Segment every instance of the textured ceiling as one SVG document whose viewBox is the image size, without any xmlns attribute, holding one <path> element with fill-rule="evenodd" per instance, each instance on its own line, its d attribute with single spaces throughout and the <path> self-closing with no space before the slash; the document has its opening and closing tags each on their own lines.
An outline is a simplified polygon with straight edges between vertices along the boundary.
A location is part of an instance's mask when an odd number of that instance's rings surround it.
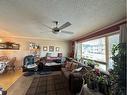
<svg viewBox="0 0 127 95">
<path fill-rule="evenodd" d="M 39 38 L 45 39 L 66 40 L 71 40 L 75 38 L 79 37 L 85 34 L 101 28 L 124 18 L 125 18 L 125 11 L 126 5 L 125 0 L 0 0 L 0 36 L 8 36 L 26 37 Z M 61 34 L 54 34 L 46 27 L 42 24 L 45 24 L 51 27 L 55 25 L 51 22 L 55 20 L 59 20 L 59 26 L 68 21 L 72 23 L 72 25 L 63 30 L 75 32 L 74 33 L 73 35 L 65 34 L 59 33 Z"/>
</svg>

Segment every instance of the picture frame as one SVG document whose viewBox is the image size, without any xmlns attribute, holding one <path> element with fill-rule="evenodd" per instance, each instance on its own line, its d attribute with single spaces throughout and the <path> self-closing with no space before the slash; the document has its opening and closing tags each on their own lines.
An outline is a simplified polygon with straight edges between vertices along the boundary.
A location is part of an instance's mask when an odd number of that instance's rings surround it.
<svg viewBox="0 0 127 95">
<path fill-rule="evenodd" d="M 6 43 L 0 43 L 0 49 L 6 49 L 19 50 L 20 46 L 21 45 L 9 42 L 4 42 Z"/>
<path fill-rule="evenodd" d="M 49 46 L 49 50 L 50 52 L 54 52 L 54 46 Z"/>
<path fill-rule="evenodd" d="M 48 49 L 48 47 L 47 46 L 43 46 L 43 51 L 47 51 Z"/>
<path fill-rule="evenodd" d="M 12 49 L 19 50 L 20 45 L 18 44 L 13 44 L 12 47 Z"/>
<path fill-rule="evenodd" d="M 54 49 L 58 52 L 61 50 L 59 49 L 61 48 L 57 47 Z"/>
<path fill-rule="evenodd" d="M 0 43 L 0 49 L 6 49 L 7 47 L 5 43 Z"/>
</svg>

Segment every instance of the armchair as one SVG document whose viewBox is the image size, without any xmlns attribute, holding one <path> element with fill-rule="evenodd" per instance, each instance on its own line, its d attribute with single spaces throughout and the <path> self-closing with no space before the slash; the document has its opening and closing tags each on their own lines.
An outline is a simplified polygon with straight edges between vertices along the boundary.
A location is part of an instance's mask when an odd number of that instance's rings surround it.
<svg viewBox="0 0 127 95">
<path fill-rule="evenodd" d="M 28 72 L 33 71 L 37 71 L 37 64 L 35 63 L 34 56 L 33 55 L 29 55 L 25 57 L 23 63 L 23 72 L 30 71 Z"/>
<path fill-rule="evenodd" d="M 7 64 L 7 69 L 6 67 L 7 71 L 9 70 L 11 70 L 15 71 L 15 64 L 14 64 L 16 60 L 16 57 L 13 57 Z"/>
</svg>

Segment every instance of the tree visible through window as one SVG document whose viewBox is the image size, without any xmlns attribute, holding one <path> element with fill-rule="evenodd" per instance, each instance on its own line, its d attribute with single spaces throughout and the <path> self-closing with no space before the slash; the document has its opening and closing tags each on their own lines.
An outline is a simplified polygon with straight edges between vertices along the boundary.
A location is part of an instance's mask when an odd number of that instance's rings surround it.
<svg viewBox="0 0 127 95">
<path fill-rule="evenodd" d="M 111 53 L 113 45 L 115 45 L 119 44 L 119 34 L 117 34 L 115 35 L 109 36 L 108 39 L 108 48 L 109 52 L 108 50 L 109 56 L 109 58 L 108 62 L 109 60 L 108 64 L 109 62 L 108 68 L 114 69 L 113 68 L 113 61 L 111 57 L 112 57 L 112 51 Z"/>
</svg>

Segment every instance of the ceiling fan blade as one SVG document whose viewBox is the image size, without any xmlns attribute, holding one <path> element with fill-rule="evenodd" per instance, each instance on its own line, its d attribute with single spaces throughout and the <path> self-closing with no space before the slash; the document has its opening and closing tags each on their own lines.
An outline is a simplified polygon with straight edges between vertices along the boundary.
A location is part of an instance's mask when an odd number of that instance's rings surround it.
<svg viewBox="0 0 127 95">
<path fill-rule="evenodd" d="M 40 33 L 46 34 L 47 33 L 52 33 L 52 31 L 41 31 Z"/>
<path fill-rule="evenodd" d="M 71 23 L 70 22 L 66 22 L 66 23 L 59 27 L 60 30 L 65 28 L 71 25 Z"/>
<path fill-rule="evenodd" d="M 47 25 L 43 24 L 42 25 L 50 29 L 53 29 Z"/>
<path fill-rule="evenodd" d="M 73 34 L 75 34 L 73 32 L 65 31 L 61 31 L 61 33 Z"/>
</svg>

